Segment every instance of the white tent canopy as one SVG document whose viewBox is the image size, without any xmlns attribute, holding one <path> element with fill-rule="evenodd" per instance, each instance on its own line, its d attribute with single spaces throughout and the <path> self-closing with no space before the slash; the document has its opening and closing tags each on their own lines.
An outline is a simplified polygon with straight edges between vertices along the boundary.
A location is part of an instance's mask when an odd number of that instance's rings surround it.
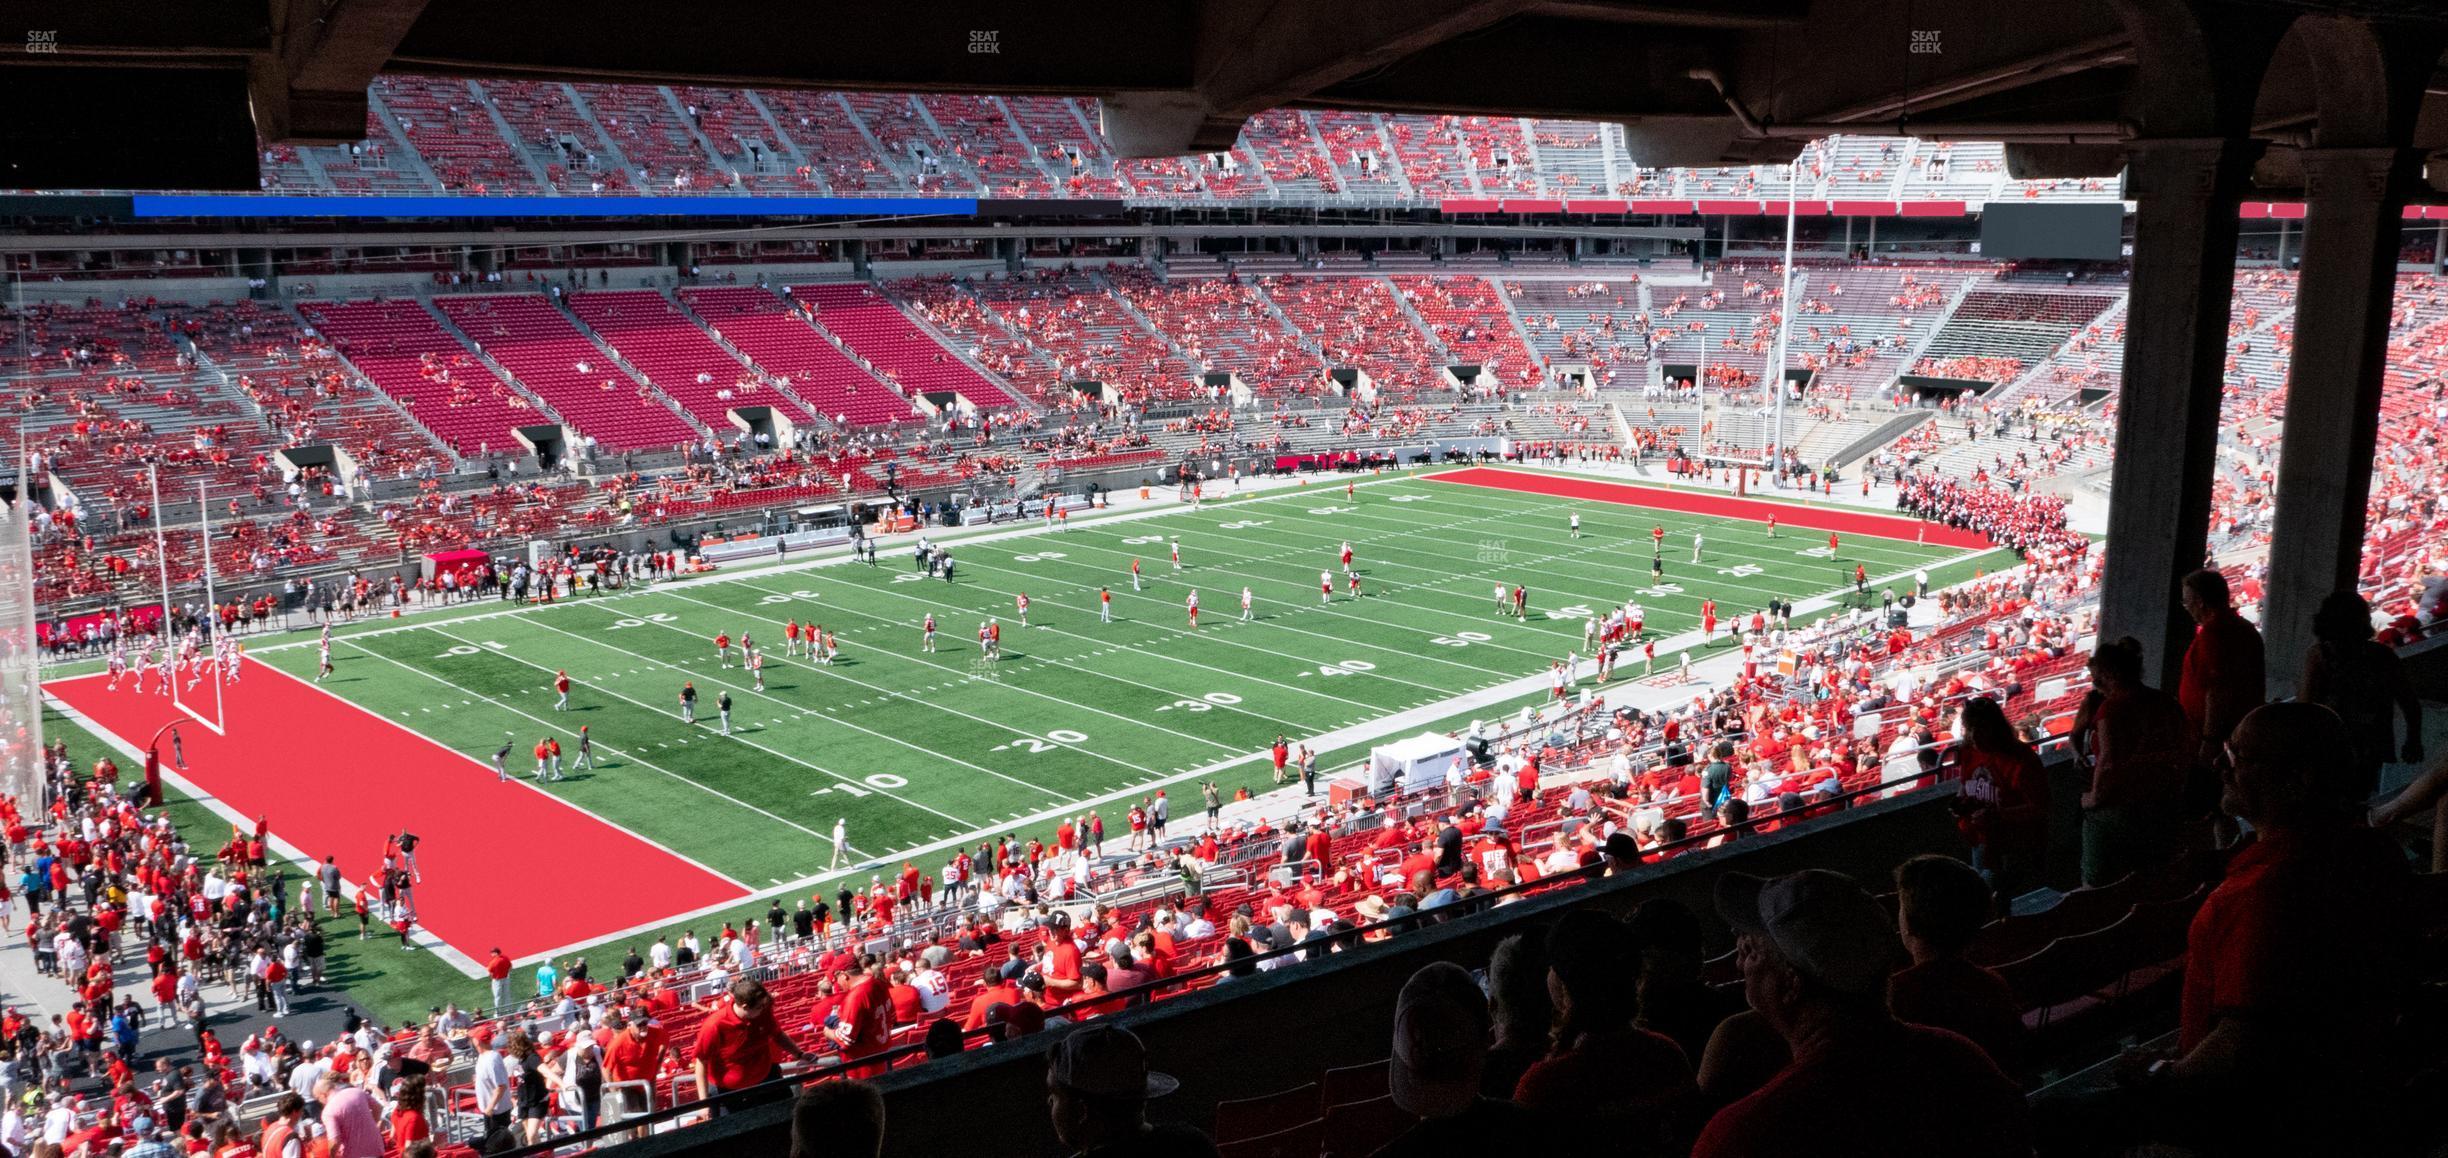
<svg viewBox="0 0 2448 1158">
<path fill-rule="evenodd" d="M 1406 791 L 1441 784 L 1449 768 L 1464 757 L 1464 746 L 1461 740 L 1435 733 L 1423 733 L 1419 736 L 1375 747 L 1371 752 L 1369 787 L 1372 793 L 1383 795 L 1397 786 Z"/>
</svg>

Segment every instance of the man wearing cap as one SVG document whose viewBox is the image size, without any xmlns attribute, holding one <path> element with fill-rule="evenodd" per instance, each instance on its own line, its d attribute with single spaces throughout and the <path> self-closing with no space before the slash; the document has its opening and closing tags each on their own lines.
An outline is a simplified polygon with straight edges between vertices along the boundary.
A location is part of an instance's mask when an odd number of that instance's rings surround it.
<svg viewBox="0 0 2448 1158">
<path fill-rule="evenodd" d="M 1771 879 L 1729 872 L 1716 885 L 1716 907 L 1735 932 L 1748 1005 L 1787 1043 L 1793 1060 L 1764 1087 L 1719 1111 L 1700 1136 L 1693 1158 L 1810 1153 L 1944 1158 L 2025 1158 L 2033 1148 L 2027 1109 L 2020 1092 L 1975 1044 L 1950 1031 L 1901 1023 L 1887 1011 L 1887 980 L 1903 958 L 1900 943 L 1882 906 L 1849 877 L 1822 869 Z M 1894 1104 L 1898 1113 L 1863 1114 L 1863 1106 Z M 1895 1091 L 1911 1091 L 1908 1103 L 1894 1103 Z"/>
<path fill-rule="evenodd" d="M 1179 1083 L 1169 1075 L 1150 1070 L 1144 1043 L 1127 1029 L 1099 1024 L 1072 1031 L 1048 1053 L 1047 1087 L 1050 1117 L 1058 1138 L 1080 1158 L 1212 1158 L 1218 1153 L 1213 1142 L 1196 1128 L 1180 1124 L 1150 1125 L 1145 1116 L 1146 1101 L 1174 1092 Z"/>
<path fill-rule="evenodd" d="M 1492 1023 L 1485 996 L 1468 971 L 1450 962 L 1433 962 L 1414 973 L 1401 991 L 1395 1013 L 1388 1087 L 1395 1107 L 1422 1120 L 1377 1152 L 1378 1158 L 1407 1158 L 1469 1153 L 1535 1153 L 1544 1150 L 1543 1118 L 1515 1103 L 1481 1095 L 1484 1065 L 1492 1042 Z"/>
</svg>

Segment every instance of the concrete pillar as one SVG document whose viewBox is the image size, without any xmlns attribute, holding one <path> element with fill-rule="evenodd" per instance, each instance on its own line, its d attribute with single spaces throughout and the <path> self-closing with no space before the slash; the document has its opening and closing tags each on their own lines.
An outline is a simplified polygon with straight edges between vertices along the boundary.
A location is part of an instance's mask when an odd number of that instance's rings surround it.
<svg viewBox="0 0 2448 1158">
<path fill-rule="evenodd" d="M 2302 150 L 2308 201 L 2275 516 L 2263 624 L 2271 695 L 2292 696 L 2310 634 L 2310 618 L 2321 600 L 2333 590 L 2352 588 L 2359 574 L 2383 380 L 2388 358 L 2388 327 L 2404 204 L 2422 155 L 2415 150 L 2377 147 Z"/>
<path fill-rule="evenodd" d="M 2275 258 L 2278 267 L 2283 270 L 2288 267 L 2288 251 L 2291 228 L 2291 221 L 2281 218 L 2278 223 L 2278 234 Z"/>
<path fill-rule="evenodd" d="M 2248 141 L 2218 138 L 2165 138 L 2136 141 L 2129 164 L 2129 194 L 2138 201 L 2122 393 L 2116 434 L 2115 487 L 2109 518 L 2100 631 L 2103 641 L 2131 635 L 2143 645 L 2146 679 L 2170 688 L 2191 629 L 2178 598 L 2178 583 L 2205 558 L 2240 198 L 2260 146 Z"/>
</svg>

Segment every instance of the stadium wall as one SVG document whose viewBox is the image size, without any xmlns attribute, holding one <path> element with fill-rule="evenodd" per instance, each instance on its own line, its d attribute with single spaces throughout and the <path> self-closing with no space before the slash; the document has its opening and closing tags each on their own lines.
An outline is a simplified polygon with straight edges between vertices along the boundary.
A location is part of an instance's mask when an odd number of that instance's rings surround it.
<svg viewBox="0 0 2448 1158">
<path fill-rule="evenodd" d="M 1394 941 L 1175 998 L 1116 1018 L 1148 1040 L 1156 1066 L 1182 1080 L 1182 1091 L 1151 1106 L 1151 1116 L 1211 1128 L 1214 1103 L 1276 1092 L 1316 1080 L 1324 1069 L 1374 1062 L 1387 1056 L 1394 998 L 1412 971 L 1437 960 L 1484 968 L 1497 942 L 1569 910 L 1589 905 L 1623 916 L 1651 897 L 1670 897 L 1691 906 L 1715 925 L 1711 893 L 1725 868 L 1771 876 L 1813 867 L 1848 872 L 1880 892 L 1899 861 L 1923 852 L 1963 853 L 1943 788 L 1855 808 L 1844 821 L 1748 839 L 1733 847 L 1704 850 L 1618 878 L 1521 902 L 1504 910 L 1504 919 L 1458 922 L 1404 935 Z M 978 1145 L 977 1122 L 994 1122 L 1014 1133 L 997 1146 L 1027 1154 L 1054 1145 L 1046 1118 L 1043 1056 L 1052 1034 L 879 1077 L 889 1107 L 886 1154 L 899 1158 L 967 1152 Z M 618 1158 L 776 1153 L 787 1150 L 788 1106 L 775 1104 L 734 1114 L 705 1125 L 607 1150 Z M 1715 952 L 1731 944 L 1725 929 L 1715 928 Z M 2050 863 L 2071 868 L 2072 859 L 2053 855 Z"/>
</svg>

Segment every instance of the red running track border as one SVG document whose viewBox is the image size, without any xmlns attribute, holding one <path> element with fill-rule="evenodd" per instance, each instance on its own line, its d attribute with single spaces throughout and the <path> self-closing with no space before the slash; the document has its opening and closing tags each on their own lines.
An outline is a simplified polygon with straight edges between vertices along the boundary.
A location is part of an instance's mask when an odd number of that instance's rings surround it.
<svg viewBox="0 0 2448 1158">
<path fill-rule="evenodd" d="M 1768 501 L 1517 470 L 1473 467 L 1423 476 L 1430 481 L 1761 522 L 1774 518 L 1780 525 L 1967 549 L 1990 549 L 1997 545 L 1984 534 L 1910 518 L 1867 513 L 1832 507 Z"/>
<path fill-rule="evenodd" d="M 182 731 L 187 780 L 243 815 L 266 817 L 273 835 L 317 860 L 329 854 L 361 886 L 377 866 L 387 836 L 405 829 L 419 835 L 419 928 L 481 964 L 497 945 L 516 961 L 569 946 L 595 943 L 622 931 L 750 895 L 749 888 L 531 785 L 524 776 L 502 784 L 489 766 L 264 663 L 248 662 L 240 682 L 225 685 L 224 736 L 198 726 Z M 100 674 L 46 683 L 44 690 L 130 744 L 141 745 L 176 713 L 165 695 L 107 690 Z M 532 771 L 533 736 L 514 748 L 511 771 Z"/>
</svg>

